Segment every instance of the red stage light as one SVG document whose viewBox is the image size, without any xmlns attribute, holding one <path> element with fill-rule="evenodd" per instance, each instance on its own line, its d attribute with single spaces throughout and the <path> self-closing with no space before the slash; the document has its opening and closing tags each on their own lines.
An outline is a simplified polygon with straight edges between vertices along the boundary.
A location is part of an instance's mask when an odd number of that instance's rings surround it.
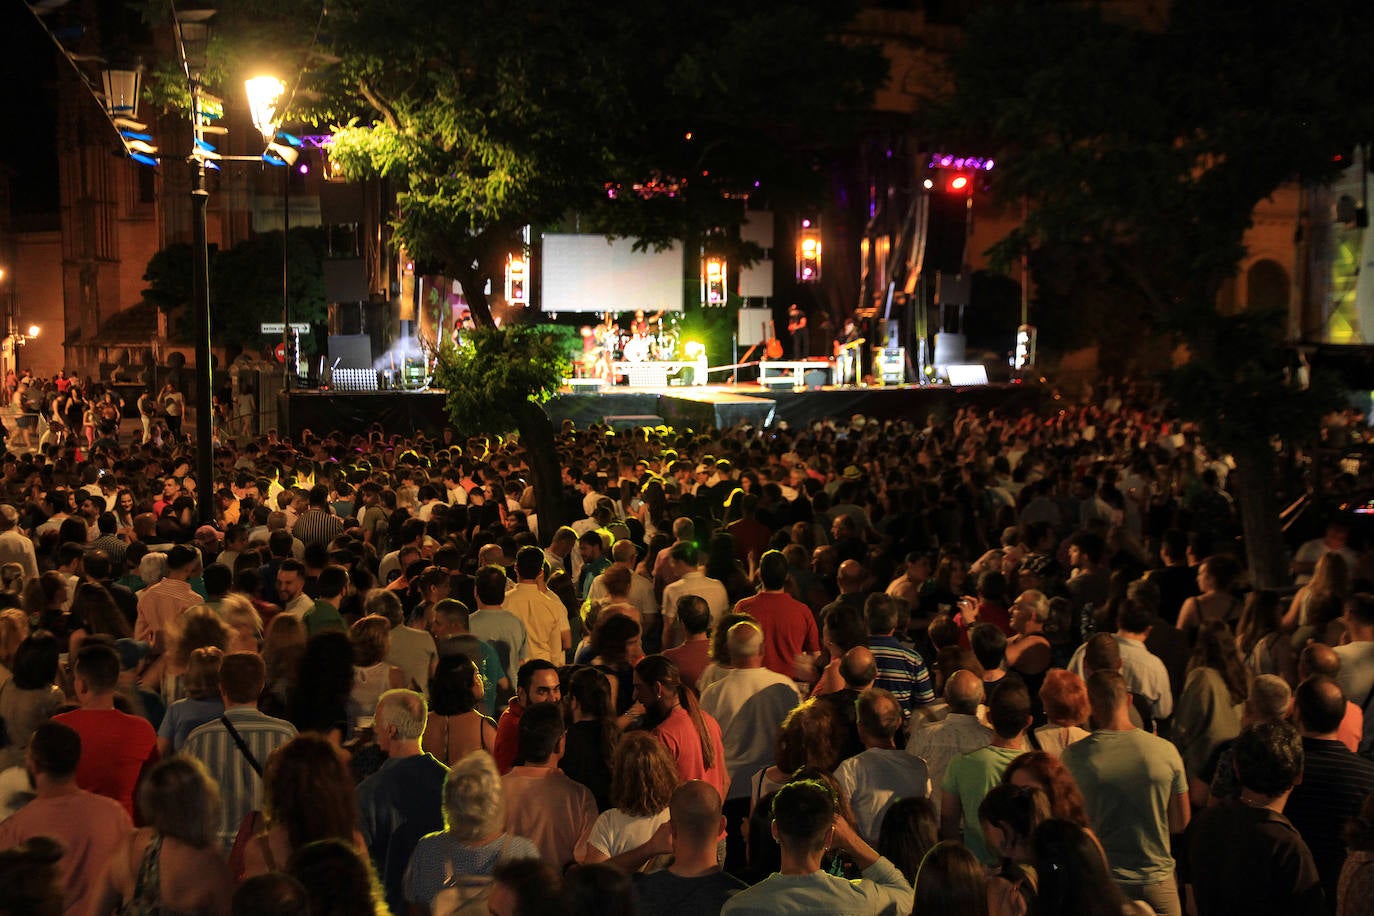
<svg viewBox="0 0 1374 916">
<path fill-rule="evenodd" d="M 969 178 L 965 175 L 960 174 L 951 178 L 948 184 L 949 191 L 963 191 L 969 186 Z"/>
</svg>

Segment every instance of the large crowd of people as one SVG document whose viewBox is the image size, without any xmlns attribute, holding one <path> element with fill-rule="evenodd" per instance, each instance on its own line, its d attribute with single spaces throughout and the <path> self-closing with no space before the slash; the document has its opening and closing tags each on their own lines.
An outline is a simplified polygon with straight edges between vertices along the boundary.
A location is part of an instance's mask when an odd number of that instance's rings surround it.
<svg viewBox="0 0 1374 916">
<path fill-rule="evenodd" d="M 1227 462 L 1143 388 L 1110 386 L 1098 397 L 1014 415 L 964 408 L 949 416 L 879 422 L 859 416 L 794 428 L 560 430 L 562 526 L 540 519 L 519 440 L 367 430 L 222 440 L 212 481 L 194 481 L 188 443 L 104 426 L 0 454 L 0 914 L 495 914 L 503 916 L 822 914 L 1067 916 L 1374 913 L 1374 552 L 1339 514 L 1292 555 L 1293 591 L 1250 588 Z"/>
</svg>

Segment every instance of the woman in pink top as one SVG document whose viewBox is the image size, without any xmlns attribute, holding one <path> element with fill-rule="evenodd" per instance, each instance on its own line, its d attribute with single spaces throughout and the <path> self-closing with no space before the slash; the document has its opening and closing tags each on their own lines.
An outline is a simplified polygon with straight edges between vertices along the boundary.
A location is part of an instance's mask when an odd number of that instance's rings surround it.
<svg viewBox="0 0 1374 916">
<path fill-rule="evenodd" d="M 695 692 L 682 683 L 680 673 L 675 665 L 663 655 L 649 655 L 635 665 L 634 678 L 635 700 L 646 709 L 646 723 L 654 735 L 665 745 L 676 761 L 681 781 L 700 779 L 712 784 L 724 798 L 728 789 L 724 761 L 724 752 L 720 728 L 714 718 L 700 708 Z"/>
</svg>

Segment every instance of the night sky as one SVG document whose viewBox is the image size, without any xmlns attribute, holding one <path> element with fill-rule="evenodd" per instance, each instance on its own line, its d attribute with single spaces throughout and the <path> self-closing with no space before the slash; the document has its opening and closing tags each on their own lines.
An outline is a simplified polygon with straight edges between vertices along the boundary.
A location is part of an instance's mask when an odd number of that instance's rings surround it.
<svg viewBox="0 0 1374 916">
<path fill-rule="evenodd" d="M 0 107 L 7 123 L 6 140 L 0 147 L 0 160 L 14 173 L 10 175 L 13 216 L 18 228 L 23 228 L 32 213 L 55 213 L 58 201 L 57 166 L 55 155 L 55 90 L 57 66 L 55 47 L 22 0 L 0 0 Z"/>
</svg>

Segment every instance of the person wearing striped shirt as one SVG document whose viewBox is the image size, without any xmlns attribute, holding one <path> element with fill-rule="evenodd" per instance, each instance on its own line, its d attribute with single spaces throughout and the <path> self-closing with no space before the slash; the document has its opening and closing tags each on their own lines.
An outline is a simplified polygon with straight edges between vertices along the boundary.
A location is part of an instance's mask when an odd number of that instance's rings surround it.
<svg viewBox="0 0 1374 916">
<path fill-rule="evenodd" d="M 326 546 L 343 532 L 343 521 L 331 512 L 329 505 L 329 489 L 327 485 L 317 483 L 308 493 L 309 508 L 298 517 L 292 530 L 292 534 L 308 547 L 315 544 Z"/>
<path fill-rule="evenodd" d="M 933 685 L 924 661 L 917 652 L 902 645 L 894 634 L 898 619 L 897 599 L 882 593 L 874 593 L 866 599 L 864 611 L 868 621 L 870 636 L 868 645 L 878 669 L 875 685 L 892 693 L 908 717 L 916 706 L 927 706 L 935 701 Z"/>
<path fill-rule="evenodd" d="M 297 731 L 291 723 L 259 712 L 256 703 L 265 685 L 266 671 L 262 658 L 254 653 L 240 652 L 225 655 L 220 668 L 220 689 L 225 708 L 224 715 L 198 727 L 189 735 L 181 751 L 200 760 L 220 786 L 221 820 L 218 836 L 226 851 L 232 846 L 240 824 L 248 814 L 262 807 L 262 770 L 272 752 L 296 737 Z M 229 726 L 243 742 L 244 749 L 234 739 Z"/>
</svg>

